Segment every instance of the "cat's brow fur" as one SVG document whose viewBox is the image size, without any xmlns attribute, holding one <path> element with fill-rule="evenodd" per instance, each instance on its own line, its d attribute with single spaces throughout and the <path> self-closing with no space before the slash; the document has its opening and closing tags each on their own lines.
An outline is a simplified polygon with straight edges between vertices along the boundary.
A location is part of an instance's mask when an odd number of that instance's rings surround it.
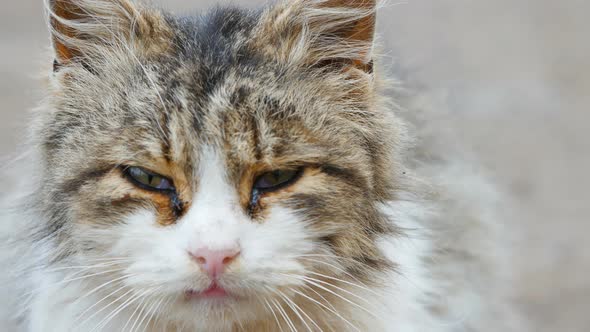
<svg viewBox="0 0 590 332">
<path fill-rule="evenodd" d="M 496 260 L 497 245 L 475 239 L 495 236 L 494 191 L 477 175 L 470 175 L 462 164 L 420 159 L 438 153 L 410 139 L 406 123 L 387 94 L 388 85 L 373 49 L 373 22 L 377 6 L 374 1 L 295 0 L 282 2 L 257 11 L 220 6 L 198 16 L 177 16 L 122 0 L 56 0 L 47 2 L 56 60 L 44 104 L 37 110 L 31 145 L 31 177 L 17 190 L 24 196 L 12 200 L 2 219 L 10 243 L 25 257 L 16 264 L 10 262 L 16 253 L 5 250 L 4 259 L 15 268 L 19 311 L 3 310 L 15 331 L 63 331 L 79 327 L 76 315 L 96 302 L 70 299 L 120 276 L 124 272 L 97 270 L 99 275 L 80 284 L 68 269 L 114 256 L 112 241 L 125 247 L 126 235 L 118 230 L 143 231 L 132 228 L 138 215 L 144 217 L 153 235 L 184 227 L 205 203 L 220 203 L 202 199 L 204 188 L 210 188 L 209 165 L 221 166 L 220 184 L 228 187 L 227 209 L 251 231 L 255 228 L 278 237 L 258 240 L 280 242 L 293 236 L 294 255 L 303 257 L 294 263 L 304 278 L 321 278 L 307 285 L 285 282 L 272 291 L 236 276 L 227 283 L 254 289 L 265 301 L 252 301 L 247 309 L 238 305 L 225 309 L 195 308 L 193 314 L 171 297 L 168 304 L 156 297 L 147 299 L 159 312 L 146 308 L 144 330 L 190 328 L 209 331 L 344 330 L 381 331 L 508 331 L 513 325 L 509 305 L 498 285 L 501 266 Z M 300 180 L 286 190 L 266 195 L 253 207 L 251 190 L 254 179 L 265 171 L 305 168 Z M 173 179 L 177 191 L 171 195 L 138 190 L 124 177 L 125 166 L 141 166 Z M 66 280 L 57 294 L 46 291 L 57 277 Z M 123 285 L 133 291 L 150 283 L 150 279 Z M 64 309 L 51 318 L 52 295 Z M 284 233 L 270 233 L 277 221 L 285 220 Z M 111 321 L 113 331 L 125 325 L 116 318 Z M 27 292 L 36 282 L 46 289 Z M 159 292 L 167 286 L 164 280 L 157 279 Z M 114 290 L 108 287 L 96 295 L 105 295 Z M 19 219 L 18 227 L 5 225 Z M 293 258 L 277 256 L 280 263 Z M 82 326 L 90 332 L 94 325 Z"/>
</svg>

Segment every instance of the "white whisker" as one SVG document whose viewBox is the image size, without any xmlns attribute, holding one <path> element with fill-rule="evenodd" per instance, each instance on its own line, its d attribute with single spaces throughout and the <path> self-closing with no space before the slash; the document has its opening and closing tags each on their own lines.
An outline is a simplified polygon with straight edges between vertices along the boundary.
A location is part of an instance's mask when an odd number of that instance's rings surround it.
<svg viewBox="0 0 590 332">
<path fill-rule="evenodd" d="M 322 282 L 316 279 L 302 276 L 283 274 L 284 276 L 289 277 L 295 278 L 304 281 L 329 293 L 360 309 L 367 313 L 373 317 L 378 318 L 375 314 L 371 312 L 366 308 L 335 292 L 321 285 L 320 283 L 328 284 L 334 287 L 338 287 L 331 284 L 324 282 Z M 341 288 L 338 289 L 342 290 Z"/>
<path fill-rule="evenodd" d="M 356 331 L 361 332 L 361 330 L 345 318 L 339 313 L 337 311 L 330 308 L 318 301 L 303 293 L 296 290 L 292 291 L 303 297 L 316 304 L 334 314 L 343 321 L 351 327 Z"/>
<path fill-rule="evenodd" d="M 79 324 L 79 326 L 82 326 L 92 319 L 92 318 L 96 316 L 101 312 L 105 310 L 113 304 L 115 303 L 129 294 L 133 292 L 133 290 L 129 290 L 120 296 L 116 299 L 110 302 L 101 308 L 100 310 L 96 311 Z M 111 296 L 115 294 L 119 291 L 125 288 L 125 286 L 123 286 L 102 299 L 98 302 L 99 303 L 103 301 Z M 97 305 L 98 304 L 96 303 L 91 306 L 93 307 Z M 88 310 L 84 311 L 88 313 Z"/>
<path fill-rule="evenodd" d="M 136 275 L 124 275 L 120 277 L 113 279 L 98 286 L 93 289 L 76 300 L 77 301 L 79 301 L 95 293 L 101 289 L 106 287 L 114 283 L 119 282 L 127 278 L 135 276 Z"/>
<path fill-rule="evenodd" d="M 110 273 L 123 271 L 124 269 L 120 268 L 111 270 L 103 271 L 96 273 L 68 279 L 64 280 L 60 280 L 60 281 L 50 285 L 45 285 L 42 287 L 33 290 L 26 296 L 32 296 L 36 295 L 40 292 L 45 291 L 49 289 L 75 281 L 78 281 Z M 75 273 L 72 276 L 77 275 L 85 271 L 79 271 Z"/>
<path fill-rule="evenodd" d="M 161 307 L 164 302 L 165 297 L 161 297 L 160 299 L 155 306 L 151 309 L 150 309 L 152 312 L 148 319 L 147 319 L 145 331 L 147 331 L 148 328 L 151 322 L 154 328 L 156 327 L 155 325 L 155 321 L 153 321 L 154 317 L 156 317 Z"/>
<path fill-rule="evenodd" d="M 132 332 L 134 331 L 136 326 L 140 319 L 143 315 L 145 308 L 147 304 L 146 299 L 147 301 L 147 297 L 144 296 L 144 297 L 140 303 L 137 308 L 140 308 L 136 319 L 135 320 L 129 331 Z M 145 292 L 146 294 L 148 293 L 146 292 Z"/>
<path fill-rule="evenodd" d="M 274 310 L 270 305 L 268 301 L 265 298 L 264 300 L 265 304 L 271 312 L 277 324 L 278 329 L 279 327 L 280 332 L 284 332 L 283 327 L 282 329 L 282 324 L 280 323 L 278 318 Z"/>
<path fill-rule="evenodd" d="M 339 278 L 328 276 L 327 275 L 315 272 L 307 272 L 310 274 L 317 275 L 317 276 L 336 281 L 341 282 L 348 285 L 353 286 L 371 293 L 373 295 L 379 296 L 379 294 L 373 290 L 365 286 L 359 285 L 349 281 L 344 280 Z"/>
<path fill-rule="evenodd" d="M 305 278 L 322 284 L 327 286 L 332 287 L 344 293 L 352 296 L 364 302 L 369 305 L 373 305 L 371 302 L 364 298 L 352 292 L 341 287 L 337 286 L 332 283 L 327 282 L 319 279 L 307 276 L 303 278 Z"/>
<path fill-rule="evenodd" d="M 86 309 L 85 311 L 78 315 L 78 316 L 74 322 L 74 323 L 78 321 L 80 319 L 87 313 L 95 307 L 107 299 L 112 296 L 126 287 L 125 285 L 124 285 L 119 288 L 104 297 Z M 97 290 L 97 288 L 105 286 L 105 284 L 103 284 L 84 296 L 79 299 L 78 300 L 78 301 L 83 298 L 87 296 L 93 292 Z M 126 278 L 128 276 L 123 276 L 107 283 L 108 284 L 112 283 L 114 281 L 118 281 L 118 280 Z M 80 325 L 83 325 L 84 321 L 83 323 Z"/>
<path fill-rule="evenodd" d="M 326 265 L 333 268 L 338 271 L 343 273 L 348 276 L 352 279 L 357 282 L 361 285 L 368 291 L 372 293 L 373 295 L 380 296 L 380 294 L 379 294 L 373 290 L 372 290 L 366 285 L 359 280 L 349 272 L 345 270 L 342 268 L 330 263 L 320 260 L 306 258 L 304 254 L 303 256 L 299 256 L 299 258 L 310 261 Z M 337 256 L 335 256 L 323 255 L 330 258 L 337 258 Z M 313 255 L 308 255 L 311 256 Z"/>
<path fill-rule="evenodd" d="M 154 311 L 153 310 L 155 306 L 156 306 L 158 302 L 154 301 L 151 306 L 147 307 L 146 308 L 146 312 L 143 316 L 137 327 L 137 331 L 141 331 L 141 327 L 143 324 L 143 323 L 148 317 L 153 316 Z M 148 319 L 146 323 L 146 329 L 149 325 L 150 321 Z M 153 292 L 151 293 L 157 292 L 157 291 L 159 288 Z M 160 299 L 160 300 L 161 301 L 163 298 Z"/>
<path fill-rule="evenodd" d="M 309 325 L 308 325 L 304 319 L 299 313 L 300 312 L 308 319 L 309 319 L 312 324 L 321 331 L 323 332 L 323 331 L 307 313 L 298 306 L 295 302 L 290 299 L 283 293 L 279 291 L 279 295 L 283 298 L 295 313 L 300 319 L 306 327 L 308 331 L 313 332 L 313 331 Z"/>
<path fill-rule="evenodd" d="M 101 325 L 101 329 L 106 326 L 107 326 L 110 321 L 115 318 L 118 314 L 124 310 L 132 304 L 138 299 L 140 298 L 147 293 L 147 291 L 143 293 L 135 296 L 131 297 L 125 301 L 117 307 L 111 311 L 111 313 L 105 317 L 101 323 L 98 323 Z"/>
<path fill-rule="evenodd" d="M 290 319 L 286 313 L 280 305 L 276 300 L 272 300 L 272 302 L 279 313 L 283 318 L 289 328 L 291 332 L 297 332 L 297 330 L 293 324 L 291 319 Z"/>
</svg>

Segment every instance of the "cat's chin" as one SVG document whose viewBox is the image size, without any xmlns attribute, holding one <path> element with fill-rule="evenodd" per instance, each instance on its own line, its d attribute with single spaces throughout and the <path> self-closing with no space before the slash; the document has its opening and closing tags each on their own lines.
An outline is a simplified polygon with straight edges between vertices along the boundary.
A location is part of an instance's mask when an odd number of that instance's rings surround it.
<svg viewBox="0 0 590 332">
<path fill-rule="evenodd" d="M 184 292 L 164 310 L 161 311 L 160 321 L 171 326 L 184 326 L 185 330 L 208 331 L 229 331 L 234 324 L 245 324 L 257 320 L 261 317 L 266 317 L 266 313 L 255 295 L 249 294 L 236 294 L 237 290 L 225 288 L 212 284 L 209 288 L 203 289 L 188 290 Z M 201 317 L 209 317 L 205 321 Z"/>
</svg>

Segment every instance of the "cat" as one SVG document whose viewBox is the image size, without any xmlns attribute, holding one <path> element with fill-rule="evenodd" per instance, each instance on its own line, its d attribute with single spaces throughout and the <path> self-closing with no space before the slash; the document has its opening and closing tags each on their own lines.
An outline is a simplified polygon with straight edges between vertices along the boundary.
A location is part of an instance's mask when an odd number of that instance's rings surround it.
<svg viewBox="0 0 590 332">
<path fill-rule="evenodd" d="M 27 152 L 9 178 L 19 180 L 4 197 L 1 220 L 3 277 L 1 319 L 7 331 L 53 332 L 148 331 L 513 331 L 517 320 L 503 281 L 502 233 L 498 193 L 475 168 L 429 144 L 418 123 L 395 105 L 392 90 L 374 46 L 378 3 L 374 0 L 288 0 L 254 10 L 220 6 L 200 15 L 180 16 L 126 0 L 51 0 L 46 2 L 53 47 L 53 69 L 48 71 L 47 96 L 35 112 Z"/>
</svg>

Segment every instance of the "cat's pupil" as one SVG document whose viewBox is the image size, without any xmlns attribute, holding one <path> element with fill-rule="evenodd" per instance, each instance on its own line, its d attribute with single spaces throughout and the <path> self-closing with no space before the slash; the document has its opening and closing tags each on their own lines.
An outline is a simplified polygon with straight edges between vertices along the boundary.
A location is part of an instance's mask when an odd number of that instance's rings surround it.
<svg viewBox="0 0 590 332">
<path fill-rule="evenodd" d="M 280 181 L 281 177 L 281 172 L 277 171 L 275 171 L 270 174 L 271 179 L 271 183 L 278 183 Z"/>
</svg>

